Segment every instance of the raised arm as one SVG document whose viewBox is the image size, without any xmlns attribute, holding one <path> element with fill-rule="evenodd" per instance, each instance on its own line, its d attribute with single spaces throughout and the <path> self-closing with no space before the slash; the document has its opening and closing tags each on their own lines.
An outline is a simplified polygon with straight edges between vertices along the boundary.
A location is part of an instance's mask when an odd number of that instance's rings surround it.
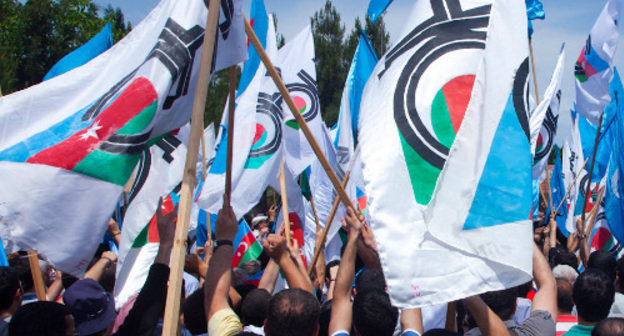
<svg viewBox="0 0 624 336">
<path fill-rule="evenodd" d="M 400 318 L 402 332 L 410 331 L 416 331 L 420 336 L 424 331 L 422 316 L 422 312 L 420 308 L 414 308 L 412 309 L 405 309 L 401 311 L 401 320 Z"/>
<path fill-rule="evenodd" d="M 478 294 L 477 295 L 464 299 L 470 312 L 483 336 L 492 336 L 509 335 L 509 332 L 503 321 L 488 307 Z"/>
<path fill-rule="evenodd" d="M 235 215 L 232 209 L 229 205 L 229 201 L 224 198 L 224 206 L 219 212 L 217 220 L 215 224 L 215 234 L 216 242 L 229 240 L 230 244 L 217 245 L 210 260 L 208 270 L 205 279 L 205 297 L 204 302 L 207 321 L 209 321 L 215 313 L 221 310 L 229 308 L 228 297 L 232 277 L 231 270 L 231 263 L 233 252 L 233 247 L 232 242 L 237 232 L 238 227 Z"/>
<path fill-rule="evenodd" d="M 286 238 L 275 234 L 270 234 L 262 243 L 264 250 L 279 266 L 290 288 L 300 288 L 313 294 L 313 289 L 310 281 L 306 274 L 302 274 L 295 262 L 291 257 L 288 247 L 286 245 Z"/>
<path fill-rule="evenodd" d="M 557 288 L 556 281 L 552 273 L 548 263 L 538 248 L 534 243 L 533 252 L 533 277 L 538 287 L 538 291 L 534 297 L 532 305 L 531 311 L 542 310 L 547 311 L 551 314 L 553 321 L 557 322 L 557 314 L 558 310 L 557 305 Z"/>
<path fill-rule="evenodd" d="M 345 249 L 343 253 L 335 284 L 329 329 L 330 335 L 337 331 L 343 330 L 350 331 L 352 322 L 352 304 L 350 298 L 352 285 L 354 278 L 354 272 L 357 247 L 357 242 L 360 236 L 363 219 L 357 217 L 352 208 L 348 208 L 346 219 L 343 219 L 348 228 L 348 238 Z"/>
</svg>

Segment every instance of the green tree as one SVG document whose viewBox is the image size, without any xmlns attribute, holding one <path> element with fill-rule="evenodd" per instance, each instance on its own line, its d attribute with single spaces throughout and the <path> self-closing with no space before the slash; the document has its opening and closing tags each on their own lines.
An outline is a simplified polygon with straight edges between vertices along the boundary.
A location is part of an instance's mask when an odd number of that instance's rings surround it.
<svg viewBox="0 0 624 336">
<path fill-rule="evenodd" d="M 323 120 L 329 125 L 334 124 L 338 117 L 340 105 L 340 101 L 346 75 L 346 70 L 343 60 L 343 42 L 345 29 L 341 22 L 340 17 L 330 0 L 327 0 L 323 8 L 316 12 L 311 19 L 312 31 L 313 32 L 316 58 L 315 60 L 317 73 L 317 80 L 321 110 L 323 114 Z"/>
<path fill-rule="evenodd" d="M 103 19 L 107 22 L 111 22 L 112 27 L 113 31 L 113 38 L 115 43 L 122 39 L 125 35 L 129 33 L 132 28 L 130 21 L 126 23 L 123 13 L 119 7 L 114 8 L 109 4 L 104 10 L 104 15 Z"/>
<path fill-rule="evenodd" d="M 98 7 L 90 0 L 30 0 L 24 3 L 18 0 L 0 0 L 0 83 L 4 94 L 23 89 L 40 82 L 51 67 L 63 57 L 85 43 L 102 29 L 107 21 L 98 16 Z M 117 8 L 109 18 L 119 27 L 124 26 L 124 31 L 115 29 L 116 39 L 120 38 L 129 31 L 130 27 L 123 24 L 123 13 Z"/>
<path fill-rule="evenodd" d="M 367 37 L 371 43 L 376 54 L 379 58 L 388 50 L 390 37 L 386 29 L 383 16 L 378 17 L 374 25 L 367 15 L 365 15 L 365 28 L 363 29 Z M 354 26 L 345 43 L 344 59 L 347 69 L 349 66 L 359 42 L 359 37 L 362 30 L 362 25 L 359 17 L 356 17 Z"/>
</svg>

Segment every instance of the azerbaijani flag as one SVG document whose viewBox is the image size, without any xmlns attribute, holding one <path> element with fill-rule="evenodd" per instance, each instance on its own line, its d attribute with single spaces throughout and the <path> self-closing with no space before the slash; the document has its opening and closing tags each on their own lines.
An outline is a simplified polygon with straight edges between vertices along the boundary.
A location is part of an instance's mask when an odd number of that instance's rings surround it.
<svg viewBox="0 0 624 336">
<path fill-rule="evenodd" d="M 356 187 L 357 199 L 357 203 L 360 210 L 365 217 L 367 214 L 366 194 L 363 191 Z"/>
<path fill-rule="evenodd" d="M 243 220 L 239 222 L 238 231 L 234 239 L 233 244 L 236 247 L 233 253 L 232 262 L 232 267 L 235 268 L 240 266 L 244 261 L 257 259 L 262 252 L 262 247 L 259 242 L 255 238 L 253 233 L 246 222 Z"/>
</svg>

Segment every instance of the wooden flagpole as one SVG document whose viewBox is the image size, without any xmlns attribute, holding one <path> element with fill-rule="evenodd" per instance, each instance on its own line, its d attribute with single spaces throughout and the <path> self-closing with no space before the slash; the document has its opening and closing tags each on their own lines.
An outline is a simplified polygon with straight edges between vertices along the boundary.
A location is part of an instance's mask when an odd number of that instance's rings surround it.
<svg viewBox="0 0 624 336">
<path fill-rule="evenodd" d="M 39 259 L 36 250 L 30 250 L 27 252 L 29 264 L 37 298 L 40 301 L 46 301 L 46 293 L 42 275 L 41 270 L 39 266 Z"/>
<path fill-rule="evenodd" d="M 284 160 L 282 157 L 280 165 L 280 186 L 281 190 L 282 210 L 281 210 L 283 218 L 283 223 L 288 246 L 291 246 L 291 231 L 289 217 L 289 213 L 287 199 L 284 170 Z"/>
<path fill-rule="evenodd" d="M 556 209 L 554 213 L 553 211 L 550 215 L 554 217 L 564 203 L 571 190 L 580 176 L 581 171 L 583 170 L 585 165 L 589 159 L 588 157 L 579 171 L 576 175 L 571 184 L 566 191 L 566 192 L 563 198 Z"/>
<path fill-rule="evenodd" d="M 311 275 L 315 268 L 315 265 L 319 258 L 321 253 L 324 249 L 325 244 L 328 232 L 330 228 L 339 206 L 340 202 L 340 197 L 337 196 L 334 200 L 326 224 L 321 233 L 321 238 L 315 246 L 315 251 L 308 270 L 308 276 L 312 276 Z M 359 154 L 359 146 L 357 146 L 354 151 L 349 163 L 347 171 L 343 178 L 341 185 L 343 189 L 347 186 L 353 166 Z M 349 205 L 345 205 L 348 206 L 354 206 L 351 204 Z"/>
<path fill-rule="evenodd" d="M 182 277 L 186 247 L 186 240 L 188 232 L 193 194 L 196 183 L 195 172 L 200 141 L 203 131 L 203 119 L 210 76 L 215 41 L 220 10 L 221 0 L 209 1 L 209 11 L 203 41 L 203 45 L 193 105 L 190 132 L 183 179 L 180 194 L 180 204 L 172 251 L 170 272 L 165 311 L 163 321 L 162 336 L 168 336 L 177 334 L 179 328 L 180 296 L 182 284 Z"/>
<path fill-rule="evenodd" d="M 310 199 L 311 207 L 312 209 L 316 225 L 316 232 L 317 230 L 317 233 L 320 228 L 320 223 L 315 205 L 314 199 L 312 195 L 311 194 Z"/>
<path fill-rule="evenodd" d="M 247 18 L 244 15 L 245 31 L 255 49 L 276 85 L 304 134 L 310 144 L 318 159 L 337 192 L 342 202 L 348 207 L 353 207 L 353 206 L 346 192 L 332 168 L 306 122 L 298 110 L 289 92 L 265 51 L 260 43 Z"/>
<path fill-rule="evenodd" d="M 315 247 L 315 251 L 308 270 L 308 276 L 311 276 L 315 268 L 315 264 L 320 256 L 321 251 L 324 250 L 325 242 L 329 229 L 338 209 L 340 202 L 340 197 L 337 196 L 335 199 L 329 214 L 328 219 L 321 233 L 321 238 L 318 242 Z M 342 182 L 342 187 L 346 188 L 349 180 L 350 174 L 349 170 L 345 175 Z"/>
<path fill-rule="evenodd" d="M 597 202 L 595 203 L 593 208 L 590 213 L 590 224 L 587 228 L 586 231 L 587 243 L 588 242 L 591 231 L 595 223 L 597 215 L 597 212 L 600 206 L 600 204 L 604 195 L 605 189 L 605 187 L 602 187 L 599 192 L 598 199 L 597 197 Z"/>
<path fill-rule="evenodd" d="M 593 174 L 594 167 L 596 154 L 598 145 L 600 138 L 602 121 L 603 119 L 604 113 L 601 113 L 597 127 L 597 130 L 595 140 L 593 153 L 590 168 L 588 182 L 587 184 L 585 197 L 583 201 L 583 206 L 581 215 L 581 219 L 584 224 L 585 221 L 585 213 L 587 202 L 587 197 L 590 196 L 591 186 L 591 181 Z"/>
<path fill-rule="evenodd" d="M 228 113 L 228 129 L 227 138 L 228 142 L 227 153 L 225 185 L 225 193 L 227 196 L 226 200 L 230 200 L 231 190 L 231 177 L 233 148 L 234 134 L 235 101 L 236 83 L 236 66 L 232 66 L 229 70 L 229 90 Z"/>
<path fill-rule="evenodd" d="M 534 85 L 536 97 L 536 102 L 539 106 L 540 100 L 538 88 L 537 77 L 533 51 L 532 42 L 530 38 L 529 41 L 529 45 L 530 57 L 532 68 Z"/>
</svg>

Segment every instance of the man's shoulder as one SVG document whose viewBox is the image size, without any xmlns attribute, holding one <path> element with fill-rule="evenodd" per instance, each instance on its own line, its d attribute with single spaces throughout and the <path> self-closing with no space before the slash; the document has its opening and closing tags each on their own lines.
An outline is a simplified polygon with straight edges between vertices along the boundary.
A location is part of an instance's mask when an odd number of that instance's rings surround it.
<svg viewBox="0 0 624 336">
<path fill-rule="evenodd" d="M 513 329 L 515 333 L 521 336 L 546 335 L 555 335 L 556 331 L 556 325 L 554 320 L 551 315 L 548 311 L 540 310 L 535 311 L 531 312 L 530 316 L 519 326 Z"/>
</svg>

